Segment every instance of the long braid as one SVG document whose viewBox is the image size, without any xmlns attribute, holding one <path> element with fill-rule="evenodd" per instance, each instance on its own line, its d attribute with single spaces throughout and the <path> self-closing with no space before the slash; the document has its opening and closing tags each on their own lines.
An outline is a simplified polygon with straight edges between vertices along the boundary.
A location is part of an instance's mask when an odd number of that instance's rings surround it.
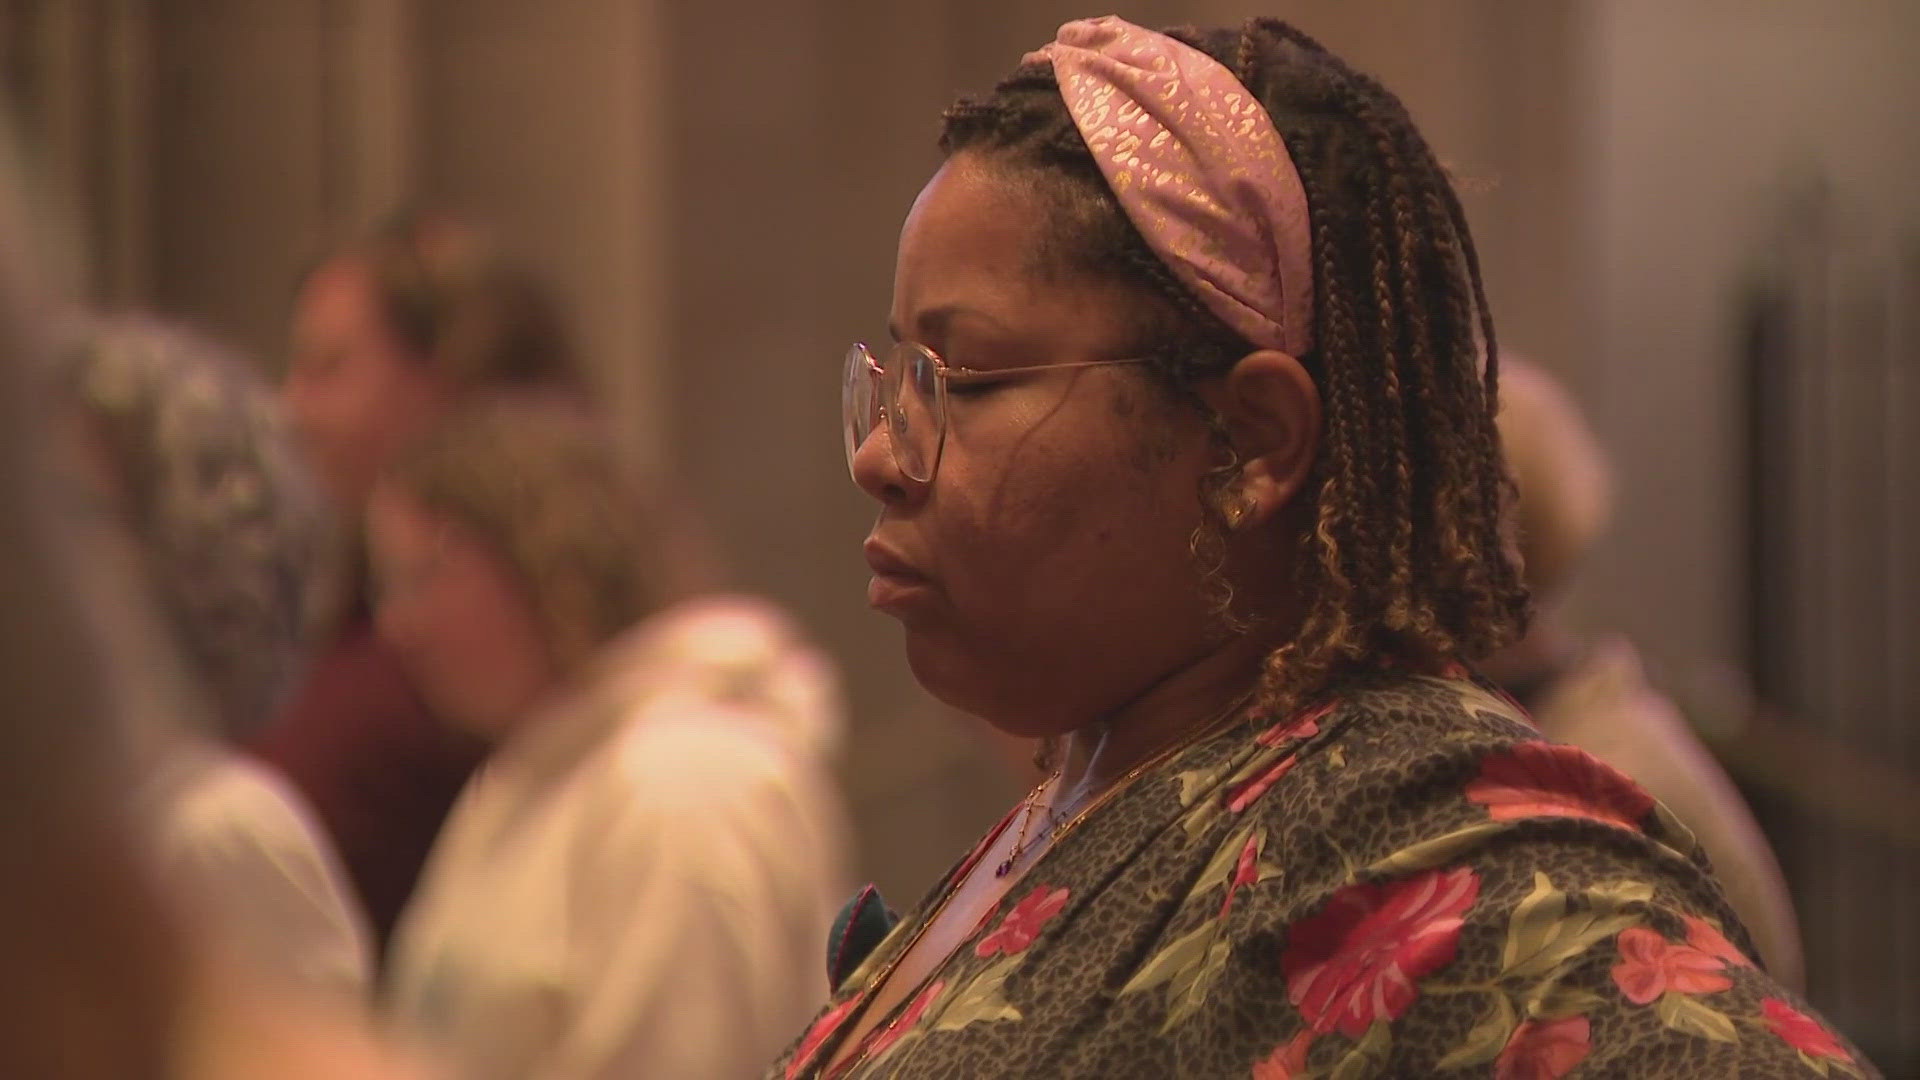
<svg viewBox="0 0 1920 1080">
<path fill-rule="evenodd" d="M 1383 375 L 1375 384 L 1375 406 L 1370 418 L 1375 426 L 1373 448 L 1377 459 L 1369 473 L 1382 488 L 1375 497 L 1395 511 L 1376 518 L 1387 536 L 1369 540 L 1369 549 L 1385 566 L 1378 568 L 1376 579 L 1387 590 L 1381 615 L 1388 630 L 1405 629 L 1411 617 L 1410 603 L 1413 584 L 1410 561 L 1413 530 L 1412 469 L 1407 459 L 1408 436 L 1398 357 L 1409 353 L 1414 360 L 1422 359 L 1423 344 L 1408 331 L 1423 307 L 1416 299 L 1403 301 L 1394 288 L 1396 273 L 1404 280 L 1404 233 L 1387 224 L 1385 211 L 1377 202 L 1369 205 L 1366 218 L 1375 292 Z M 1390 173 L 1389 191 L 1395 182 Z"/>
<path fill-rule="evenodd" d="M 1471 293 L 1458 287 L 1455 268 L 1466 266 L 1466 257 L 1456 238 L 1459 234 L 1452 227 L 1453 220 L 1443 203 L 1445 185 L 1430 181 L 1423 196 L 1430 219 L 1445 223 L 1445 227 L 1437 230 L 1441 243 L 1436 245 L 1435 257 L 1438 262 L 1431 272 L 1436 281 L 1455 283 L 1453 288 L 1435 291 L 1447 298 L 1450 319 L 1457 325 L 1473 325 L 1473 302 Z M 1484 387 L 1473 375 L 1471 365 L 1461 364 L 1461 370 L 1449 392 L 1456 397 L 1483 398 L 1491 402 Z M 1439 390 L 1423 384 L 1422 407 L 1425 413 L 1436 418 L 1463 419 L 1434 399 Z M 1442 541 L 1432 557 L 1437 559 L 1460 541 L 1478 548 L 1489 542 L 1487 537 L 1477 535 L 1466 540 Z M 1477 410 L 1478 416 L 1464 419 L 1477 419 L 1480 427 L 1492 435 L 1492 410 L 1484 407 Z M 1498 497 L 1491 498 L 1483 485 L 1475 492 L 1477 508 L 1498 506 Z M 1491 442 L 1483 438 L 1474 442 Z"/>
<path fill-rule="evenodd" d="M 1412 603 L 1413 582 L 1432 566 L 1416 549 L 1417 537 L 1434 536 L 1443 550 L 1454 545 L 1458 537 L 1454 514 L 1440 514 L 1438 533 L 1419 527 L 1416 517 L 1429 503 L 1433 492 L 1425 471 L 1409 461 L 1410 430 L 1444 430 L 1450 421 L 1449 411 L 1433 407 L 1430 379 L 1410 377 L 1403 396 L 1399 361 L 1390 358 L 1386 366 L 1388 384 L 1394 393 L 1393 414 L 1398 421 L 1394 449 L 1401 482 L 1398 527 L 1393 551 L 1395 602 L 1387 617 L 1388 628 L 1436 641 L 1444 652 L 1456 652 L 1460 644 L 1435 623 L 1430 610 Z M 1395 287 L 1402 300 L 1404 323 L 1401 328 L 1405 362 L 1414 373 L 1433 370 L 1439 363 L 1426 297 L 1430 295 L 1421 271 L 1421 256 L 1412 238 L 1424 232 L 1414 209 L 1410 180 L 1403 170 L 1392 170 L 1388 179 L 1388 211 L 1393 219 Z M 1360 113 L 1369 120 L 1377 144 L 1384 150 L 1395 142 L 1392 128 L 1377 122 L 1369 108 Z"/>
<path fill-rule="evenodd" d="M 1444 226 L 1438 230 L 1449 236 L 1465 266 L 1464 278 L 1471 291 L 1471 310 L 1477 314 L 1477 342 L 1462 342 L 1478 364 L 1455 364 L 1457 396 L 1478 408 L 1455 410 L 1456 418 L 1473 421 L 1480 437 L 1465 440 L 1465 448 L 1474 455 L 1476 467 L 1469 472 L 1476 482 L 1476 512 L 1461 518 L 1479 525 L 1469 542 L 1473 552 L 1485 553 L 1476 560 L 1475 592 L 1485 598 L 1489 611 L 1504 607 L 1524 610 L 1527 595 L 1517 562 L 1505 556 L 1507 511 L 1514 497 L 1510 478 L 1501 456 L 1497 429 L 1498 345 L 1486 300 L 1478 255 L 1457 192 L 1437 174 L 1432 183 L 1440 208 L 1445 211 Z M 1472 374 L 1484 368 L 1477 380 Z"/>
<path fill-rule="evenodd" d="M 1494 327 L 1486 306 L 1478 254 L 1466 224 L 1464 209 L 1451 186 L 1442 184 L 1441 195 L 1455 229 L 1468 269 L 1467 274 L 1480 315 L 1481 354 L 1484 358 L 1484 418 L 1490 436 L 1479 448 L 1484 455 L 1480 475 L 1485 503 L 1500 510 L 1495 514 L 1483 542 L 1505 548 L 1507 537 L 1503 526 L 1512 519 L 1503 510 L 1517 500 L 1517 492 L 1501 456 L 1498 431 L 1494 421 L 1497 414 L 1499 355 Z M 1495 573 L 1496 596 L 1525 608 L 1527 593 L 1517 561 L 1509 558 L 1496 559 L 1499 568 Z"/>
</svg>

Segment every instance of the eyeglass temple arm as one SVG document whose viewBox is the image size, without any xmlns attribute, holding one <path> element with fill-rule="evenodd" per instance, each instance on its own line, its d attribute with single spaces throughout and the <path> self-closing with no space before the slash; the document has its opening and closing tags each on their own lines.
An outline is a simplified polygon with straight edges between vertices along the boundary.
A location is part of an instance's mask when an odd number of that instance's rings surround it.
<svg viewBox="0 0 1920 1080">
<path fill-rule="evenodd" d="M 1149 356 L 1128 358 L 1068 362 L 990 369 L 975 369 L 941 364 L 940 370 L 950 376 L 973 377 L 990 377 L 1044 371 L 1139 363 L 1148 362 Z"/>
</svg>

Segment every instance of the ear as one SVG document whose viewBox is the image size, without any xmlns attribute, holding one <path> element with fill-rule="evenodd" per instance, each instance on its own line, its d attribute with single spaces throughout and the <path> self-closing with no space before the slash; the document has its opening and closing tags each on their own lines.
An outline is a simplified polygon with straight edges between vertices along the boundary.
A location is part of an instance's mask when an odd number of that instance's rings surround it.
<svg viewBox="0 0 1920 1080">
<path fill-rule="evenodd" d="M 1297 358 L 1276 350 L 1259 350 L 1244 357 L 1203 395 L 1220 416 L 1241 459 L 1240 475 L 1232 493 L 1240 509 L 1238 524 L 1244 527 L 1269 521 L 1291 502 L 1305 484 L 1320 445 L 1322 415 L 1321 400 L 1315 383 Z"/>
</svg>

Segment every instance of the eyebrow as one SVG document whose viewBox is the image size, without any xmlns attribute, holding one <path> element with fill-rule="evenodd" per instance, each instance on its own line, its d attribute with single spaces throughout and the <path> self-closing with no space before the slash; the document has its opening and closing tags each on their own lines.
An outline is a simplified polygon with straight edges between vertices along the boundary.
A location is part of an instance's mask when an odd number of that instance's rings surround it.
<svg viewBox="0 0 1920 1080">
<path fill-rule="evenodd" d="M 963 317 L 980 320 L 1001 333 L 1011 333 L 1011 327 L 984 310 L 958 303 L 950 303 L 922 310 L 916 320 L 916 328 L 920 336 L 917 340 L 939 336 L 945 332 L 956 319 Z M 899 326 L 890 320 L 887 329 L 891 339 L 897 343 L 904 339 Z"/>
</svg>

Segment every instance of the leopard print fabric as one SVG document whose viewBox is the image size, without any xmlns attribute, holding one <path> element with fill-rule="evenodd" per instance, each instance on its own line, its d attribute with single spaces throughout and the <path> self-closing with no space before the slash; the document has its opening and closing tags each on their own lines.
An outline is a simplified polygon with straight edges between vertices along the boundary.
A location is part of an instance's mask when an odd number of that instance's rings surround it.
<svg viewBox="0 0 1920 1080">
<path fill-rule="evenodd" d="M 1371 1077 L 1862 1077 L 1878 1075 L 1854 1048 L 1764 974 L 1689 832 L 1633 783 L 1579 750 L 1545 742 L 1511 701 L 1467 679 L 1391 674 L 1366 679 L 1292 718 L 1252 717 L 1153 768 L 1047 851 L 971 935 L 829 1078 L 1148 1077 L 1360 1080 Z M 964 860 L 840 986 L 828 1007 L 767 1075 L 775 1080 L 818 1079 L 874 984 L 966 866 Z"/>
</svg>

